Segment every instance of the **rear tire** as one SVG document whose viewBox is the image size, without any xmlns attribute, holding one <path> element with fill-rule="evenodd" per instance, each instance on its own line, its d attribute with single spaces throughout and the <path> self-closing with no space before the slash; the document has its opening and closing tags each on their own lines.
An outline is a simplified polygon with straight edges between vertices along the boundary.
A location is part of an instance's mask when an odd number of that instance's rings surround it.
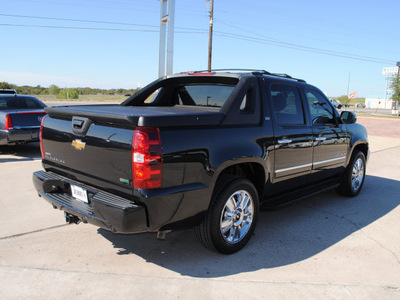
<svg viewBox="0 0 400 300">
<path fill-rule="evenodd" d="M 246 245 L 252 236 L 258 217 L 259 203 L 257 190 L 249 180 L 243 178 L 231 176 L 222 181 L 225 183 L 214 195 L 209 209 L 205 218 L 201 224 L 195 228 L 196 235 L 201 242 L 209 249 L 225 254 L 230 254 L 238 251 Z"/>
<path fill-rule="evenodd" d="M 353 155 L 347 168 L 344 174 L 340 185 L 337 190 L 338 193 L 346 196 L 353 197 L 359 194 L 362 188 L 365 178 L 366 166 L 365 161 L 365 156 L 363 152 L 357 150 Z"/>
</svg>

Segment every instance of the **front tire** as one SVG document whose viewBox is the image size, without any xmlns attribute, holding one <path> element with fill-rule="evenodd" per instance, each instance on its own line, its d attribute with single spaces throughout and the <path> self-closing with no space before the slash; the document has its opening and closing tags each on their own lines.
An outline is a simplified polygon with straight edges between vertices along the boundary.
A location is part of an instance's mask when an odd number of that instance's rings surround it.
<svg viewBox="0 0 400 300">
<path fill-rule="evenodd" d="M 341 184 L 337 190 L 340 194 L 348 196 L 353 197 L 359 194 L 364 183 L 365 178 L 366 166 L 366 161 L 364 153 L 360 151 L 356 151 L 353 155 L 344 175 L 343 176 Z"/>
<path fill-rule="evenodd" d="M 233 177 L 216 193 L 214 195 L 212 202 L 205 218 L 201 224 L 195 228 L 196 235 L 203 244 L 208 248 L 224 254 L 230 254 L 238 251 L 246 245 L 252 236 L 258 217 L 259 203 L 258 194 L 253 184 L 248 180 L 243 178 Z"/>
</svg>

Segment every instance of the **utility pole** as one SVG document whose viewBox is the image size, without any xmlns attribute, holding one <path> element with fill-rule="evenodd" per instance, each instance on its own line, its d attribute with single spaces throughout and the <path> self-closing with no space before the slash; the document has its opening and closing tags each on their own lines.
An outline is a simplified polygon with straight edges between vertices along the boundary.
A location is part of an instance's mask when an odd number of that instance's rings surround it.
<svg viewBox="0 0 400 300">
<path fill-rule="evenodd" d="M 397 80 L 399 80 L 400 72 L 400 62 L 399 60 L 396 64 L 397 68 Z M 395 103 L 395 112 L 397 112 L 397 116 L 400 116 L 399 104 L 396 100 Z"/>
<path fill-rule="evenodd" d="M 349 94 L 350 80 L 351 72 L 349 72 L 348 81 L 347 92 L 347 96 L 346 94 L 347 98 Z"/>
<path fill-rule="evenodd" d="M 210 2 L 210 7 L 209 16 L 210 20 L 209 29 L 209 36 L 208 55 L 208 71 L 211 71 L 211 67 L 212 51 L 212 44 L 213 26 L 213 16 L 214 4 L 214 0 L 207 0 L 205 1 Z"/>
</svg>

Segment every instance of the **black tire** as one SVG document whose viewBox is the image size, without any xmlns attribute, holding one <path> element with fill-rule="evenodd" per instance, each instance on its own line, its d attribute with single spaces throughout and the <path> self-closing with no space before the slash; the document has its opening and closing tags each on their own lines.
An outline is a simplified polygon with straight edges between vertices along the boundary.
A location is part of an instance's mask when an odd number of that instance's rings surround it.
<svg viewBox="0 0 400 300">
<path fill-rule="evenodd" d="M 366 165 L 365 163 L 366 161 L 364 153 L 360 151 L 356 151 L 353 155 L 348 166 L 347 167 L 342 179 L 340 186 L 337 188 L 337 192 L 342 195 L 353 197 L 359 194 L 362 188 L 365 179 Z"/>
<path fill-rule="evenodd" d="M 259 203 L 258 194 L 255 187 L 249 180 L 243 178 L 230 176 L 217 183 L 223 183 L 214 194 L 211 204 L 205 218 L 202 223 L 195 228 L 197 238 L 209 249 L 225 254 L 231 254 L 236 252 L 243 248 L 248 242 L 253 234 L 256 223 L 258 219 Z"/>
</svg>

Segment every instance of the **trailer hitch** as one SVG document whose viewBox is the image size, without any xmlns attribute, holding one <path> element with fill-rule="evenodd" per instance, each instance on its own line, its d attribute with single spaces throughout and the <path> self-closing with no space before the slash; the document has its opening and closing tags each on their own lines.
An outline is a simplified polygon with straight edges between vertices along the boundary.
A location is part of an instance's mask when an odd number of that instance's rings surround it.
<svg viewBox="0 0 400 300">
<path fill-rule="evenodd" d="M 79 224 L 81 221 L 78 217 L 69 213 L 65 212 L 64 211 L 64 215 L 65 217 L 66 223 L 71 224 Z"/>
</svg>

